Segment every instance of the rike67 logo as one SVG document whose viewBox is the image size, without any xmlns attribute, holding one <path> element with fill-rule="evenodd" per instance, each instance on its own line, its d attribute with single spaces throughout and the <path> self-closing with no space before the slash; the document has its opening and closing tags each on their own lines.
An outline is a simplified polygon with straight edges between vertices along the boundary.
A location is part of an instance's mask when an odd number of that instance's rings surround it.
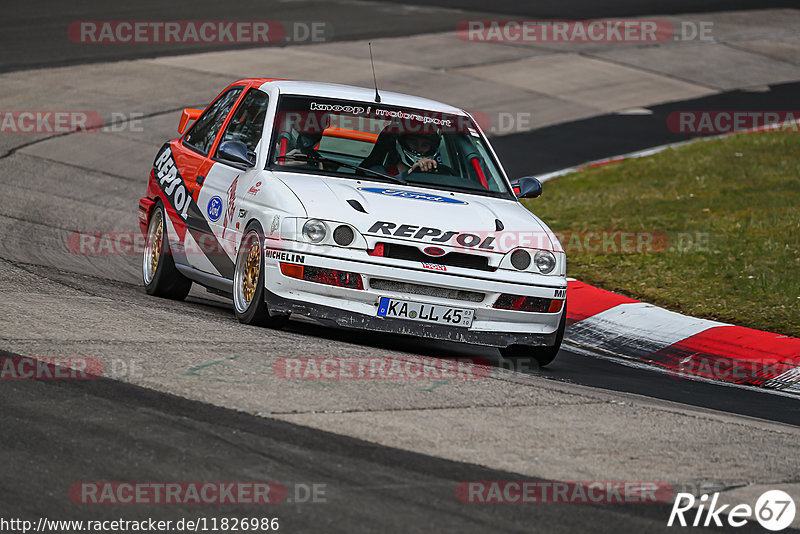
<svg viewBox="0 0 800 534">
<path fill-rule="evenodd" d="M 796 512 L 796 505 L 791 496 L 782 490 L 768 490 L 760 496 L 753 508 L 748 504 L 719 504 L 720 492 L 714 493 L 710 500 L 708 495 L 704 494 L 697 498 L 692 493 L 678 493 L 672 507 L 667 526 L 718 527 L 723 527 L 725 522 L 731 527 L 741 527 L 747 524 L 749 520 L 754 519 L 764 528 L 770 531 L 780 531 L 789 527 L 794 520 Z"/>
</svg>

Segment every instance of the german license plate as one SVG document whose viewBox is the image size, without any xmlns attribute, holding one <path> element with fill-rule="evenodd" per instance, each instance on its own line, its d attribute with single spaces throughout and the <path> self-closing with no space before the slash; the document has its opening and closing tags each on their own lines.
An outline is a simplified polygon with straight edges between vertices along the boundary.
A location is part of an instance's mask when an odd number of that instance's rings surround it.
<svg viewBox="0 0 800 534">
<path fill-rule="evenodd" d="M 419 303 L 405 300 L 392 299 L 387 297 L 381 297 L 379 303 L 377 315 L 383 317 L 397 318 L 467 328 L 471 327 L 474 316 L 474 310 L 454 307 Z"/>
</svg>

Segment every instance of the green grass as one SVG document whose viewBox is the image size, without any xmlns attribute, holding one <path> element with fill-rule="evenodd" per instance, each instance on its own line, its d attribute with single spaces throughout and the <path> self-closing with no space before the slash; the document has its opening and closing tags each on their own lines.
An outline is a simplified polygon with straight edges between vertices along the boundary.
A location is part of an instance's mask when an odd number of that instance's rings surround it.
<svg viewBox="0 0 800 534">
<path fill-rule="evenodd" d="M 644 253 L 587 253 L 567 238 L 563 244 L 567 251 L 568 275 L 588 283 L 693 316 L 710 318 L 738 325 L 800 337 L 800 135 L 789 133 L 767 133 L 731 136 L 723 139 L 695 143 L 647 157 L 585 170 L 545 183 L 543 197 L 524 202 L 555 231 L 601 231 L 664 232 L 670 239 L 665 250 Z"/>
</svg>

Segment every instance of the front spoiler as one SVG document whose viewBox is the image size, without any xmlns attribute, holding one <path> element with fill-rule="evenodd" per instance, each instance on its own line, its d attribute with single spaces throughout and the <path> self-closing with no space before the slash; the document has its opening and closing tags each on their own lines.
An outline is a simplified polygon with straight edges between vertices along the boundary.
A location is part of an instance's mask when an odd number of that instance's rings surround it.
<svg viewBox="0 0 800 534">
<path fill-rule="evenodd" d="M 264 289 L 265 300 L 271 312 L 284 313 L 295 313 L 315 319 L 321 322 L 349 329 L 366 330 L 415 336 L 425 338 L 496 347 L 506 347 L 510 345 L 552 346 L 556 343 L 557 330 L 550 334 L 541 334 L 483 331 L 475 331 L 468 329 L 393 318 L 387 318 L 362 314 L 327 306 L 306 304 L 302 301 L 284 298 Z"/>
</svg>

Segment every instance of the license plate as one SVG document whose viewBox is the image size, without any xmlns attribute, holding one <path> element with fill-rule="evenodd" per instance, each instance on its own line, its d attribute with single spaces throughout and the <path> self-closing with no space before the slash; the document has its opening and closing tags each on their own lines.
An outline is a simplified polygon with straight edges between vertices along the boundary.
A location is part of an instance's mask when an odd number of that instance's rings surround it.
<svg viewBox="0 0 800 534">
<path fill-rule="evenodd" d="M 383 317 L 398 318 L 467 328 L 471 327 L 474 316 L 474 310 L 454 307 L 419 303 L 405 300 L 391 299 L 383 296 L 379 301 L 378 311 L 377 315 Z"/>
</svg>

